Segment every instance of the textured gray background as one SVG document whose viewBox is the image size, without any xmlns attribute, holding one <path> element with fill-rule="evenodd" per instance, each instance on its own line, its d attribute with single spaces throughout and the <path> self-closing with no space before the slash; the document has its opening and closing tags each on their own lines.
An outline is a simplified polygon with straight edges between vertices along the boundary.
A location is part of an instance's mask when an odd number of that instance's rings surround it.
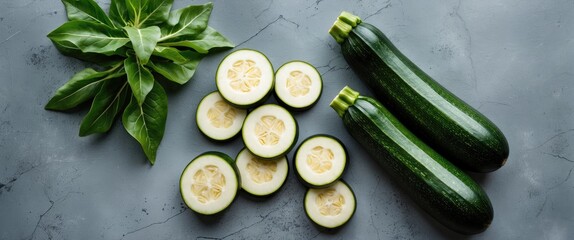
<svg viewBox="0 0 574 240">
<path fill-rule="evenodd" d="M 324 95 L 312 110 L 295 114 L 301 129 L 299 141 L 312 134 L 327 133 L 337 136 L 347 145 L 351 155 L 351 166 L 343 177 L 353 187 L 358 199 L 357 212 L 348 225 L 335 234 L 320 233 L 305 216 L 302 204 L 304 189 L 291 174 L 285 187 L 273 198 L 259 202 L 240 196 L 227 212 L 217 219 L 201 220 L 181 203 L 178 187 L 179 175 L 189 160 L 205 150 L 218 150 L 233 156 L 243 147 L 240 139 L 221 145 L 210 143 L 196 129 L 194 117 L 196 105 L 202 96 L 214 90 L 214 73 L 225 52 L 206 58 L 192 80 L 185 86 L 169 91 L 169 113 L 164 139 L 159 149 L 156 166 L 149 167 L 138 143 L 129 136 L 118 121 L 107 135 L 78 138 L 79 123 L 86 111 L 63 113 L 45 111 L 43 107 L 57 88 L 76 72 L 89 65 L 60 55 L 45 35 L 66 21 L 64 8 L 60 1 L 0 0 L 0 239 L 213 239 L 272 238 L 301 239 L 404 239 L 461 238 L 436 223 L 399 190 L 344 129 L 340 120 L 327 104 L 343 86 L 349 85 L 366 95 L 371 94 L 346 64 L 337 45 L 326 32 L 342 10 L 351 11 L 380 28 L 405 54 L 442 84 L 493 120 L 506 135 L 512 152 L 506 166 L 491 174 L 472 174 L 491 198 L 495 213 L 494 221 L 487 231 L 468 239 L 572 239 L 574 235 L 574 149 L 571 145 L 574 141 L 574 0 L 488 1 L 344 1 L 262 1 L 216 1 L 210 24 L 228 37 L 241 48 L 254 48 L 266 53 L 276 68 L 288 60 L 299 59 L 313 63 L 324 77 Z M 176 0 L 175 7 L 205 2 Z M 100 1 L 106 10 L 110 1 Z"/>
</svg>

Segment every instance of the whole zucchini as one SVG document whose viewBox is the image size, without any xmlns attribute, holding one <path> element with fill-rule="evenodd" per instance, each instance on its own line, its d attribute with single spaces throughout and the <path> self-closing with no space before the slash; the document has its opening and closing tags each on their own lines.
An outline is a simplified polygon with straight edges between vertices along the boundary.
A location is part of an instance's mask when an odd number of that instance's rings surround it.
<svg viewBox="0 0 574 240">
<path fill-rule="evenodd" d="M 493 218 L 493 210 L 489 198 L 480 186 L 465 173 L 420 140 L 403 125 L 379 102 L 372 98 L 363 96 L 346 86 L 331 103 L 331 107 L 342 117 L 344 125 L 348 131 L 369 153 L 383 168 L 406 192 L 424 210 L 443 225 L 457 232 L 464 234 L 475 234 L 484 231 L 490 224 Z"/>
<path fill-rule="evenodd" d="M 348 63 L 359 76 L 370 88 L 376 97 L 413 132 L 424 141 L 458 166 L 471 171 L 480 172 L 489 172 L 497 169 L 504 165 L 509 153 L 508 143 L 502 132 L 491 121 L 443 87 L 419 68 L 400 52 L 382 32 L 372 25 L 362 22 L 358 17 L 344 11 L 339 17 L 329 32 L 341 46 L 342 53 Z"/>
</svg>

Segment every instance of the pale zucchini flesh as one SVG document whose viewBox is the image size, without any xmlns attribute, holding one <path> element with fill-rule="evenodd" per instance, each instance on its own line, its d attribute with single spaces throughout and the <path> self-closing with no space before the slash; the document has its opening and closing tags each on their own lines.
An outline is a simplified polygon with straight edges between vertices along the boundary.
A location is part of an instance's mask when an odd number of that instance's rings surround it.
<svg viewBox="0 0 574 240">
<path fill-rule="evenodd" d="M 217 91 L 215 91 L 205 96 L 198 105 L 196 113 L 196 122 L 199 129 L 204 135 L 211 139 L 218 141 L 223 141 L 228 140 L 237 135 L 240 131 L 247 113 L 245 109 L 236 108 L 225 101 Z"/>
<path fill-rule="evenodd" d="M 286 181 L 288 174 L 288 163 L 287 158 L 285 155 L 272 159 L 265 159 L 258 157 L 250 152 L 247 148 L 243 148 L 235 159 L 242 179 L 241 185 L 241 189 L 254 196 L 262 197 L 272 195 L 281 188 Z"/>
<path fill-rule="evenodd" d="M 242 136 L 245 146 L 254 154 L 262 158 L 274 158 L 286 154 L 293 146 L 297 140 L 298 134 L 298 127 L 296 121 L 289 111 L 279 105 L 271 104 L 266 104 L 255 109 L 249 113 L 244 122 L 242 130 Z"/>
<path fill-rule="evenodd" d="M 240 178 L 236 167 L 232 159 L 228 156 L 222 153 L 216 152 L 206 152 L 193 159 L 185 168 L 180 178 L 180 190 L 183 201 L 190 209 L 197 213 L 205 215 L 212 215 L 221 212 L 231 205 L 236 196 L 240 186 Z"/>
<path fill-rule="evenodd" d="M 248 49 L 242 49 L 231 53 L 224 58 L 220 64 L 216 73 L 216 85 L 218 90 L 224 99 L 234 106 L 242 108 L 249 108 L 257 105 L 265 101 L 270 95 L 273 88 L 274 80 L 274 71 L 272 65 L 265 55 L 259 51 Z"/>
</svg>

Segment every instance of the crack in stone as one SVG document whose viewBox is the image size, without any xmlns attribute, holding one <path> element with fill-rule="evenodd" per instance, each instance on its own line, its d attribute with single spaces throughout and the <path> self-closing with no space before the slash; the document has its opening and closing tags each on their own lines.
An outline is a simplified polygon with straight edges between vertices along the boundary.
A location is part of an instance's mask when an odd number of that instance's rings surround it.
<svg viewBox="0 0 574 240">
<path fill-rule="evenodd" d="M 470 31 L 467 26 L 466 22 L 459 13 L 462 2 L 462 0 L 459 0 L 457 5 L 453 10 L 450 15 L 456 17 L 462 24 L 462 26 L 467 36 L 467 44 L 468 60 L 469 58 L 472 74 L 472 79 L 474 83 L 474 87 L 475 91 L 478 91 L 478 85 L 477 74 L 475 68 L 474 60 L 472 56 L 472 39 Z"/>
<path fill-rule="evenodd" d="M 382 4 L 387 4 L 373 13 L 371 14 L 370 14 L 363 18 L 363 20 L 365 20 L 369 19 L 369 18 L 379 14 L 385 9 L 392 7 L 392 5 L 391 0 L 389 0 L 385 2 Z"/>
<path fill-rule="evenodd" d="M 544 201 L 542 205 L 536 215 L 536 217 L 539 217 L 543 210 L 547 202 L 548 198 L 548 196 L 546 196 Z"/>
<path fill-rule="evenodd" d="M 262 10 L 259 14 L 254 17 L 257 19 L 261 16 L 261 15 L 269 10 L 270 10 L 270 9 L 273 4 L 274 0 L 271 0 L 266 8 Z"/>
<path fill-rule="evenodd" d="M 2 41 L 0 42 L 0 46 L 1 45 L 8 41 L 15 36 L 21 33 L 23 31 L 21 30 L 20 30 L 16 32 L 11 35 Z"/>
<path fill-rule="evenodd" d="M 481 109 L 484 105 L 490 104 L 497 105 L 501 106 L 510 107 L 510 104 L 505 103 L 501 102 L 491 101 L 481 101 L 479 107 L 478 105 L 477 109 Z"/>
<path fill-rule="evenodd" d="M 55 202 L 51 200 L 49 200 L 50 204 L 50 207 L 42 214 L 40 216 L 30 237 L 30 239 L 33 239 L 34 236 L 44 216 L 52 209 L 55 204 Z"/>
<path fill-rule="evenodd" d="M 543 152 L 543 154 L 551 156 L 555 158 L 561 159 L 569 162 L 573 162 L 574 164 L 574 160 L 572 160 L 558 154 L 549 153 Z"/>
<path fill-rule="evenodd" d="M 199 236 L 195 239 L 217 239 L 222 240 L 237 234 L 258 224 L 262 222 L 267 218 L 273 213 L 278 211 L 284 208 L 289 202 L 287 200 L 282 206 L 270 211 L 264 215 L 260 215 L 261 219 L 260 220 L 253 223 L 227 235 L 220 238 L 215 237 L 203 236 Z"/>
<path fill-rule="evenodd" d="M 569 171 L 565 179 L 559 183 L 549 188 L 548 187 L 548 191 L 554 190 L 555 189 L 567 182 L 571 176 L 572 172 L 574 169 L 574 167 L 572 167 Z"/>
<path fill-rule="evenodd" d="M 314 237 L 309 238 L 309 240 L 317 238 L 321 233 L 320 230 L 318 233 L 313 236 Z"/>
<path fill-rule="evenodd" d="M 40 226 L 42 220 L 53 208 L 56 204 L 65 200 L 72 194 L 84 194 L 80 192 L 69 192 L 65 195 L 62 197 L 54 201 L 49 197 L 45 189 L 44 193 L 46 197 L 49 201 L 50 202 L 50 206 L 45 212 L 40 215 L 34 229 L 29 238 L 29 239 L 33 239 L 39 226 Z M 48 229 L 44 229 L 45 232 Z"/>
<path fill-rule="evenodd" d="M 574 129 L 570 129 L 563 131 L 556 134 L 552 136 L 539 145 L 533 148 L 527 150 L 531 150 L 539 148 L 543 146 L 552 140 L 558 137 L 568 133 L 574 131 Z"/>
<path fill-rule="evenodd" d="M 373 217 L 375 212 L 373 210 L 373 206 L 375 195 L 375 194 L 377 191 L 381 182 L 381 178 L 380 176 L 376 177 L 378 178 L 376 186 L 373 189 L 370 195 L 370 201 L 369 205 L 370 209 L 370 213 L 371 225 L 375 230 L 377 234 L 377 239 L 381 239 L 380 236 L 380 234 L 377 228 L 374 224 L 375 222 Z"/>
<path fill-rule="evenodd" d="M 170 220 L 178 216 L 187 211 L 187 209 L 179 210 L 181 211 L 174 215 L 173 215 L 162 221 L 149 224 L 145 226 L 123 234 L 121 239 L 122 239 L 128 235 L 132 234 L 137 232 L 148 228 L 155 225 L 160 225 L 166 223 Z"/>
<path fill-rule="evenodd" d="M 351 66 L 347 65 L 343 67 L 337 66 L 331 66 L 332 62 L 341 57 L 339 56 L 333 57 L 335 58 L 330 59 L 326 65 L 317 66 L 316 68 L 317 70 L 325 68 L 327 68 L 327 71 L 323 72 L 320 72 L 321 77 L 322 76 L 330 72 L 342 70 L 349 70 Z"/>
<path fill-rule="evenodd" d="M 11 191 L 11 189 L 16 181 L 25 174 L 31 171 L 40 166 L 42 165 L 40 164 L 38 165 L 32 165 L 30 168 L 20 172 L 11 177 L 11 179 L 6 183 L 0 183 L 0 194 L 2 194 L 3 190 L 6 190 L 7 192 Z"/>
<path fill-rule="evenodd" d="M 210 237 L 199 236 L 195 239 L 208 239 L 219 240 L 222 238 Z"/>
<path fill-rule="evenodd" d="M 4 44 L 5 43 L 14 37 L 19 34 L 24 30 L 25 30 L 31 26 L 33 22 L 37 20 L 39 18 L 45 16 L 50 16 L 57 12 L 58 11 L 50 10 L 49 12 L 38 15 L 35 16 L 30 19 L 27 24 L 12 34 L 2 41 L 1 40 L 0 45 Z M 26 4 L 26 6 L 30 4 L 37 2 L 35 1 L 30 2 L 32 3 Z M 16 11 L 12 10 L 14 11 L 12 11 L 7 14 L 11 14 Z"/>
<path fill-rule="evenodd" d="M 277 18 L 269 23 L 245 40 L 235 46 L 238 47 L 242 45 L 251 40 L 257 36 L 262 32 L 272 25 L 276 23 L 281 20 L 293 24 L 298 28 L 299 28 L 299 24 L 296 23 L 283 17 L 283 15 L 279 15 Z"/>
</svg>

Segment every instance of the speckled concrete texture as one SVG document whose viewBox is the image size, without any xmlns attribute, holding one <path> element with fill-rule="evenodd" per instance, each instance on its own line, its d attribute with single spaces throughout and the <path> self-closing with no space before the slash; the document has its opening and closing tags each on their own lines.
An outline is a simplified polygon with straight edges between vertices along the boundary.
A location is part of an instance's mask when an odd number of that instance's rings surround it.
<svg viewBox="0 0 574 240">
<path fill-rule="evenodd" d="M 88 64 L 59 54 L 45 35 L 66 21 L 64 6 L 60 1 L 36 0 L 0 0 L 0 216 L 0 239 L 462 239 L 570 239 L 574 238 L 574 130 L 574 0 L 451 1 L 363 0 L 274 1 L 270 0 L 215 1 L 210 24 L 237 44 L 237 48 L 254 48 L 266 54 L 276 68 L 288 61 L 297 59 L 309 62 L 318 68 L 324 80 L 324 93 L 315 108 L 294 114 L 300 125 L 299 143 L 312 134 L 327 133 L 339 137 L 350 152 L 351 164 L 344 177 L 356 193 L 358 206 L 354 219 L 336 233 L 322 233 L 310 223 L 303 210 L 304 188 L 291 172 L 286 184 L 276 196 L 263 201 L 255 201 L 241 194 L 224 214 L 215 218 L 204 219 L 191 212 L 181 201 L 178 185 L 179 175 L 190 160 L 206 150 L 216 150 L 235 156 L 243 146 L 240 138 L 226 144 L 215 144 L 205 139 L 195 127 L 195 108 L 201 97 L 215 89 L 214 76 L 218 64 L 228 51 L 212 55 L 202 61 L 193 79 L 181 88 L 168 88 L 169 110 L 165 135 L 158 152 L 156 166 L 147 163 L 138 143 L 127 134 L 118 121 L 107 135 L 78 137 L 79 124 L 87 109 L 68 113 L 46 111 L 42 108 L 57 88 Z M 326 32 L 342 10 L 350 11 L 380 28 L 404 54 L 443 85 L 489 117 L 506 134 L 511 152 L 507 164 L 496 172 L 485 174 L 472 174 L 490 196 L 495 212 L 494 222 L 486 232 L 470 237 L 463 237 L 442 227 L 415 205 L 349 135 L 328 102 L 347 84 L 366 95 L 372 94 L 348 66 L 340 53 L 340 47 Z M 175 0 L 174 8 L 206 2 Z M 98 1 L 107 10 L 110 1 Z"/>
</svg>

